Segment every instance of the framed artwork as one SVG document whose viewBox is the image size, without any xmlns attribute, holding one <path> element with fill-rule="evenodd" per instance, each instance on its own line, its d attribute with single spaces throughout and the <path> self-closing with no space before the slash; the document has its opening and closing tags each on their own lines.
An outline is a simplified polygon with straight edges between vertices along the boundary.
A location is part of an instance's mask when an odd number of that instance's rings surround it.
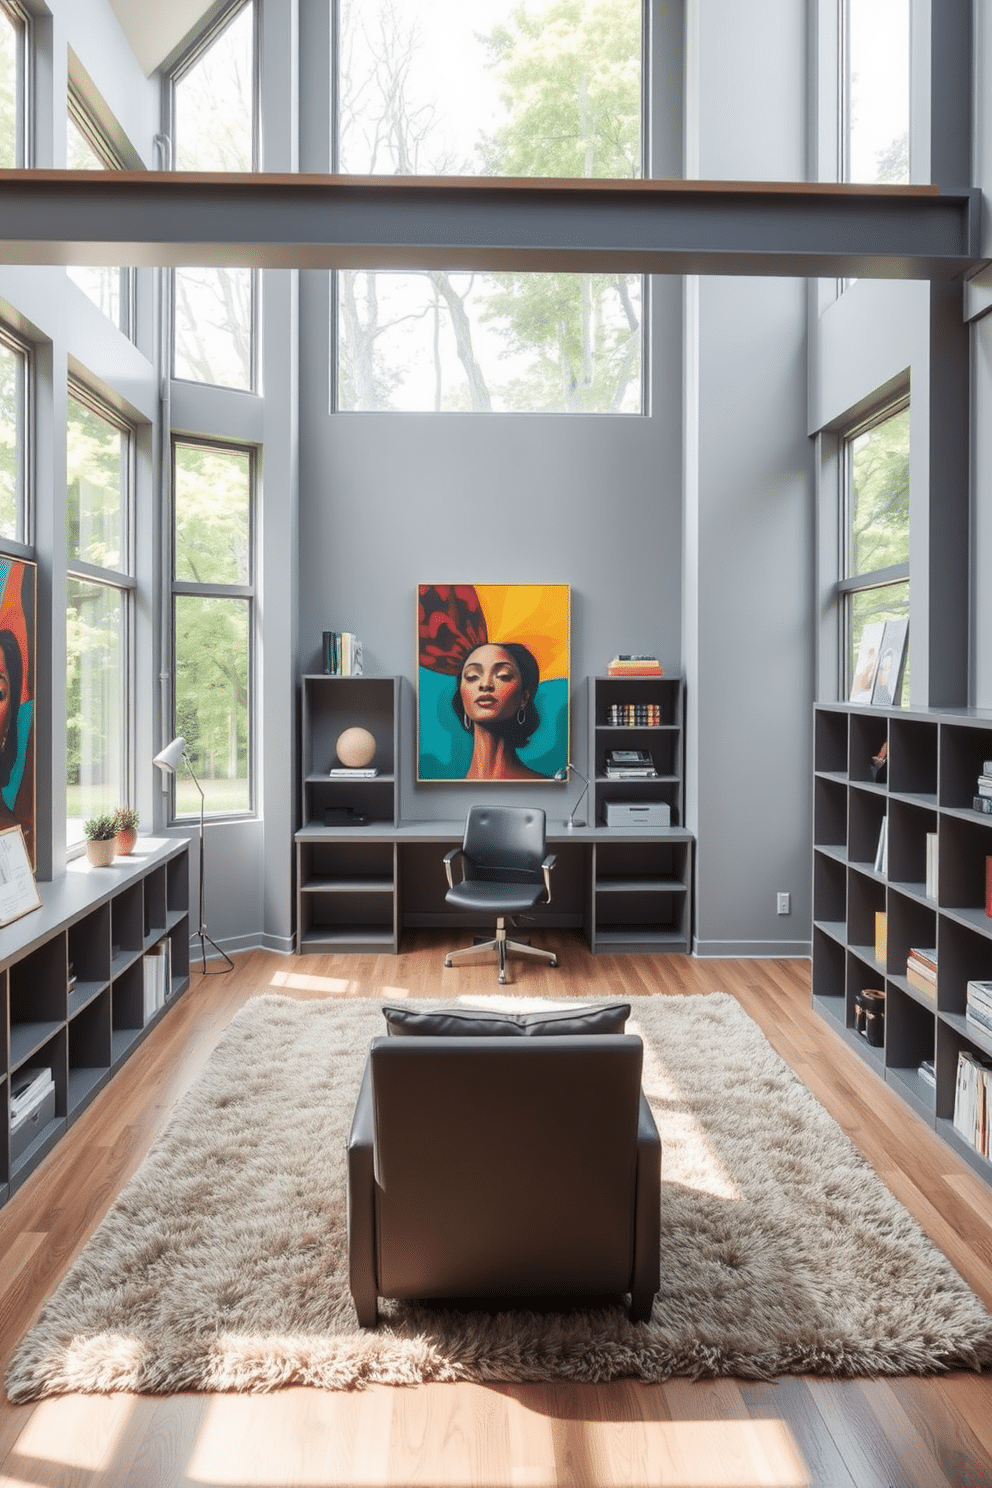
<svg viewBox="0 0 992 1488">
<path fill-rule="evenodd" d="M 849 701 L 853 703 L 871 704 L 885 626 L 885 622 L 873 622 L 864 625 L 861 636 L 857 661 L 852 681 Z"/>
<path fill-rule="evenodd" d="M 417 781 L 518 782 L 549 780 L 568 764 L 570 592 L 568 585 L 418 585 Z"/>
<path fill-rule="evenodd" d="M 37 569 L 34 563 L 8 557 L 0 557 L 0 830 L 20 826 L 31 868 L 36 869 L 35 723 L 36 701 L 36 607 Z"/>
<path fill-rule="evenodd" d="M 875 707 L 900 707 L 901 701 L 906 646 L 908 631 L 908 617 L 885 622 L 871 702 Z"/>
<path fill-rule="evenodd" d="M 0 926 L 4 926 L 25 914 L 41 906 L 41 899 L 28 856 L 23 832 L 20 827 L 12 826 L 0 830 Z"/>
</svg>

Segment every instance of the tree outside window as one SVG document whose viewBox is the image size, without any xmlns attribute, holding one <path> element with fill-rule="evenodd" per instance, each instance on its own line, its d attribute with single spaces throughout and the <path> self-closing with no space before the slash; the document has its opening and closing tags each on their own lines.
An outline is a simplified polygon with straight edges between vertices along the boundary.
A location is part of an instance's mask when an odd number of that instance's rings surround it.
<svg viewBox="0 0 992 1488">
<path fill-rule="evenodd" d="M 472 7 L 434 0 L 341 0 L 337 64 L 338 168 L 356 174 L 482 175 L 633 179 L 641 176 L 641 4 L 636 0 L 487 0 Z M 642 411 L 643 282 L 638 275 L 339 271 L 337 301 L 338 351 L 337 407 L 342 410 L 499 411 L 638 413 Z"/>
<path fill-rule="evenodd" d="M 127 333 L 130 292 L 130 270 L 116 266 L 85 266 L 68 266 L 67 275 L 118 329 Z M 100 170 L 120 168 L 120 162 L 105 149 L 97 149 L 95 128 L 87 128 L 80 109 L 74 106 L 67 117 L 67 168 L 75 170 Z"/>
<path fill-rule="evenodd" d="M 19 14 L 0 3 L 0 169 L 11 169 L 23 165 L 24 57 L 25 26 Z"/>
<path fill-rule="evenodd" d="M 25 515 L 25 424 L 27 356 L 21 348 L 0 338 L 0 538 L 24 541 Z"/>
<path fill-rule="evenodd" d="M 910 180 L 909 160 L 910 0 L 844 0 L 843 16 L 844 179 L 855 183 L 904 184 Z"/>
<path fill-rule="evenodd" d="M 253 590 L 252 523 L 253 457 L 247 450 L 177 441 L 174 446 L 174 558 L 175 730 L 187 739 L 194 768 L 204 790 L 205 809 L 212 814 L 244 813 L 251 809 L 250 691 Z M 192 783 L 182 776 L 176 778 L 176 816 L 199 814 L 200 798 Z"/>
<path fill-rule="evenodd" d="M 908 403 L 875 416 L 874 420 L 849 432 L 844 441 L 846 569 L 842 588 L 846 637 L 844 695 L 848 692 L 865 625 L 909 616 L 909 516 L 910 412 Z M 909 697 L 909 658 L 907 653 L 903 697 Z"/>
</svg>

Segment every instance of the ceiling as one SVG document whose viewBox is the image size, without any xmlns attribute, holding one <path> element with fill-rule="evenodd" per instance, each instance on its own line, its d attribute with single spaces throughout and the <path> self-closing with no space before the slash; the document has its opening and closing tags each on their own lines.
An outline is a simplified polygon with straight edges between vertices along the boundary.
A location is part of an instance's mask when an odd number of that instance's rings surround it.
<svg viewBox="0 0 992 1488">
<path fill-rule="evenodd" d="M 216 0 L 170 0 L 164 5 L 161 0 L 110 0 L 111 5 L 138 60 L 147 75 L 151 74 L 178 46 L 205 14 L 216 8 Z"/>
</svg>

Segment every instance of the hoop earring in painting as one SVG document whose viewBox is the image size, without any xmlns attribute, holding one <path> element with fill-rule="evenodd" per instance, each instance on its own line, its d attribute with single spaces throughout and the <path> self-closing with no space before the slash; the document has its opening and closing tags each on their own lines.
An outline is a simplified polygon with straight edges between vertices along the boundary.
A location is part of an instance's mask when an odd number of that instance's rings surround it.
<svg viewBox="0 0 992 1488">
<path fill-rule="evenodd" d="M 468 732 L 472 732 L 472 725 L 463 710 L 462 721 L 464 730 Z"/>
<path fill-rule="evenodd" d="M 525 705 L 516 712 L 516 720 L 518 725 L 522 726 L 526 723 L 527 717 L 527 710 Z"/>
</svg>

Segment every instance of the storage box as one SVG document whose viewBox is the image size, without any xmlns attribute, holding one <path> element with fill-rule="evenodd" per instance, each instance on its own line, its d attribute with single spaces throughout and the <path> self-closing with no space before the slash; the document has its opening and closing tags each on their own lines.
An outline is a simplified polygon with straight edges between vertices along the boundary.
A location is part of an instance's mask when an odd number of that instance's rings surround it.
<svg viewBox="0 0 992 1488">
<path fill-rule="evenodd" d="M 10 1156 L 12 1162 L 16 1161 L 26 1150 L 47 1125 L 55 1119 L 55 1089 L 54 1080 L 40 1089 L 33 1103 L 20 1116 L 11 1119 L 10 1130 Z"/>
<path fill-rule="evenodd" d="M 611 827 L 624 826 L 667 827 L 671 826 L 671 809 L 669 804 L 664 802 L 607 802 L 606 807 L 606 824 Z"/>
</svg>

